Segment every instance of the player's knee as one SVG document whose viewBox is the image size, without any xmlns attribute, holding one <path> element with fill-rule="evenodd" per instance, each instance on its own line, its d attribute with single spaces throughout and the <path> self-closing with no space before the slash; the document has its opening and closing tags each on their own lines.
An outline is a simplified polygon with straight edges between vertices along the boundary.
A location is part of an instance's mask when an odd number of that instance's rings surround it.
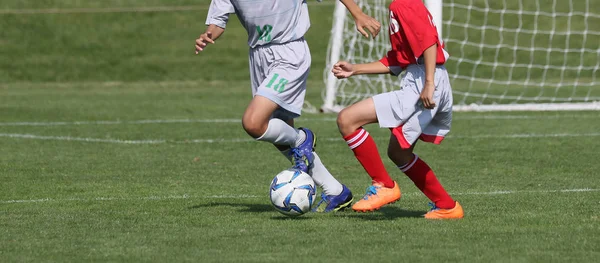
<svg viewBox="0 0 600 263">
<path fill-rule="evenodd" d="M 338 114 L 337 121 L 337 125 L 340 132 L 343 136 L 346 136 L 353 133 L 358 127 L 354 127 L 352 121 L 352 117 L 346 109 L 344 109 Z"/>
<path fill-rule="evenodd" d="M 254 138 L 258 138 L 262 136 L 266 131 L 268 124 L 269 123 L 264 123 L 260 119 L 255 117 L 250 114 L 246 114 L 242 119 L 242 125 L 244 129 L 247 133 L 248 134 Z"/>
</svg>

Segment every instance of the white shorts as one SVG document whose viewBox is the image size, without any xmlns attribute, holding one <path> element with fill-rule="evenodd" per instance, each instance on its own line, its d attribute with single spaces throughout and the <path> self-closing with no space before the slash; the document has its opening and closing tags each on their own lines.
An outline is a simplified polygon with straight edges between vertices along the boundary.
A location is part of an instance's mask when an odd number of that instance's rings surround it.
<svg viewBox="0 0 600 263">
<path fill-rule="evenodd" d="M 387 128 L 391 128 L 392 132 L 398 140 L 401 148 L 406 149 L 410 148 L 418 139 L 435 144 L 439 144 L 450 131 L 452 116 L 452 108 L 453 102 L 452 91 L 447 72 L 444 66 L 437 66 L 434 79 L 435 87 L 433 98 L 436 104 L 435 109 L 425 109 L 420 99 L 420 94 L 423 88 L 425 80 L 425 70 L 423 65 L 409 65 L 406 69 L 406 74 L 401 81 L 401 89 L 394 91 L 380 94 L 373 96 L 377 116 L 380 127 Z"/>
<path fill-rule="evenodd" d="M 306 41 L 303 38 L 298 40 L 283 44 L 273 44 L 255 47 L 250 49 L 249 56 L 249 65 L 252 87 L 252 96 L 260 95 L 267 98 L 274 102 L 280 106 L 276 111 L 273 116 L 279 118 L 286 119 L 295 118 L 301 115 L 301 111 L 304 101 L 306 90 L 306 83 L 310 69 L 311 61 L 311 55 Z"/>
</svg>

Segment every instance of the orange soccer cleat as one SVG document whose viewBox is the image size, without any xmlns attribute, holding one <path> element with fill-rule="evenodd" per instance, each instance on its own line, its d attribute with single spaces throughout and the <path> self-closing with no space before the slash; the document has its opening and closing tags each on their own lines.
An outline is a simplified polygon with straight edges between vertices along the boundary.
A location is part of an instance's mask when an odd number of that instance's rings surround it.
<svg viewBox="0 0 600 263">
<path fill-rule="evenodd" d="M 450 209 L 442 209 L 435 207 L 435 205 L 431 203 L 432 209 L 427 213 L 423 216 L 427 219 L 460 219 L 464 217 L 464 214 L 462 206 L 457 202 L 455 202 L 455 207 Z"/>
<path fill-rule="evenodd" d="M 353 205 L 352 208 L 354 211 L 361 212 L 373 211 L 378 209 L 385 205 L 398 201 L 401 197 L 401 193 L 398 184 L 394 182 L 394 188 L 387 188 L 380 184 L 374 184 L 366 189 L 367 191 L 364 197 Z"/>
</svg>

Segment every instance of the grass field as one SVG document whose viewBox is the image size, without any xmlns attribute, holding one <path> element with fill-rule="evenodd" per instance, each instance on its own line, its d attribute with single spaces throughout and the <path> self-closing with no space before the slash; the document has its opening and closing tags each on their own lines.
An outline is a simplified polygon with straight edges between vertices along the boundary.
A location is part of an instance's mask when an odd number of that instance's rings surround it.
<svg viewBox="0 0 600 263">
<path fill-rule="evenodd" d="M 600 189 L 598 152 L 600 133 L 600 114 L 596 112 L 499 113 L 456 113 L 451 135 L 440 147 L 421 143 L 416 152 L 432 166 L 449 192 L 463 205 L 467 217 L 458 221 L 426 221 L 419 216 L 427 211 L 427 199 L 388 160 L 384 161 L 404 192 L 401 201 L 374 213 L 360 214 L 347 211 L 334 214 L 308 214 L 293 220 L 282 216 L 270 206 L 267 189 L 273 176 L 288 166 L 272 146 L 252 141 L 242 129 L 239 120 L 250 97 L 244 31 L 234 18 L 222 39 L 200 56 L 193 56 L 193 40 L 202 30 L 208 1 L 120 0 L 103 1 L 51 0 L 3 0 L 0 9 L 0 262 L 284 262 L 400 262 L 585 262 L 600 258 Z M 336 131 L 335 115 L 305 114 L 297 123 L 312 128 L 319 137 L 318 152 L 331 171 L 360 198 L 370 180 Z M 309 81 L 308 101 L 315 106 L 321 103 L 322 74 L 333 7 L 332 3 L 310 4 L 313 26 L 307 37 L 313 54 L 313 73 Z M 371 125 L 367 127 L 384 153 L 388 132 Z M 145 12 L 163 6 L 180 6 L 181 11 Z"/>
</svg>

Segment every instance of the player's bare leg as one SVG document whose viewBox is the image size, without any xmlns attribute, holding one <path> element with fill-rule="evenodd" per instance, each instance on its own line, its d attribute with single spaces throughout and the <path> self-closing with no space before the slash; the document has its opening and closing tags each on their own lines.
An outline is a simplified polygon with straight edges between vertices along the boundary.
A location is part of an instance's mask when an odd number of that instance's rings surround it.
<svg viewBox="0 0 600 263">
<path fill-rule="evenodd" d="M 279 105 L 265 97 L 258 95 L 252 99 L 243 115 L 242 124 L 245 131 L 256 140 L 269 142 L 282 148 L 290 147 L 294 149 L 304 143 L 306 138 L 306 134 L 295 129 L 281 119 L 276 118 L 272 118 L 273 113 L 279 108 Z M 296 168 L 308 173 L 309 168 L 312 164 L 312 155 L 304 155 L 295 150 L 293 156 Z"/>
<path fill-rule="evenodd" d="M 453 200 L 448 194 L 440 183 L 431 169 L 426 163 L 413 153 L 416 142 L 412 144 L 410 148 L 404 149 L 401 147 L 395 135 L 391 134 L 388 149 L 388 156 L 398 167 L 401 171 L 405 173 L 424 194 L 431 200 L 432 208 L 424 217 L 428 219 L 455 219 L 462 218 L 464 214 L 463 210 L 459 203 Z"/>
<path fill-rule="evenodd" d="M 274 102 L 265 97 L 259 96 L 255 96 L 251 101 L 245 111 L 242 120 L 242 125 L 244 129 L 248 134 L 254 138 L 258 138 L 265 134 L 266 132 L 272 115 L 279 106 Z M 275 144 L 287 145 L 291 145 L 290 139 L 291 140 L 296 138 L 292 138 L 284 137 L 276 142 L 283 142 Z"/>
<path fill-rule="evenodd" d="M 364 198 L 353 205 L 353 210 L 363 212 L 376 210 L 385 205 L 399 200 L 401 195 L 400 190 L 396 182 L 391 179 L 384 166 L 375 143 L 367 131 L 362 128 L 363 125 L 377 122 L 377 117 L 374 103 L 371 97 L 350 106 L 339 113 L 337 120 L 337 124 L 340 132 L 355 156 L 372 179 L 372 186 L 368 187 Z"/>
</svg>

